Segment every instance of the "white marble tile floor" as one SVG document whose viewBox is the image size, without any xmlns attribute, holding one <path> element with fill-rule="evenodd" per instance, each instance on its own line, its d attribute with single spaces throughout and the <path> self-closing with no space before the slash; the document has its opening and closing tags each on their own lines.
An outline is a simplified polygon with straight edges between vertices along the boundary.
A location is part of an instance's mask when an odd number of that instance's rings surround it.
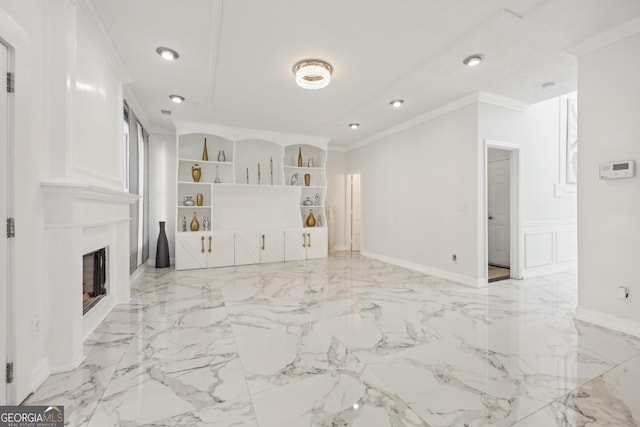
<svg viewBox="0 0 640 427">
<path fill-rule="evenodd" d="M 577 298 L 575 272 L 521 281 L 509 280 L 492 283 L 485 289 L 474 289 L 345 252 L 319 260 L 180 272 L 147 268 L 143 279 L 135 283 L 130 304 L 118 306 L 85 343 L 86 360 L 76 371 L 51 376 L 25 403 L 64 405 L 68 426 L 257 426 L 261 427 L 346 426 L 512 426 L 525 427 L 640 426 L 640 339 L 576 321 L 572 317 Z"/>
</svg>

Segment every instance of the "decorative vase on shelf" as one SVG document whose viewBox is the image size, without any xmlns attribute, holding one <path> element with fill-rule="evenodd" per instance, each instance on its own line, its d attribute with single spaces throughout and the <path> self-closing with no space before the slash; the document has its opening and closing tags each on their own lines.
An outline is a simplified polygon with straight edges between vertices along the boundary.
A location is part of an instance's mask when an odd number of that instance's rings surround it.
<svg viewBox="0 0 640 427">
<path fill-rule="evenodd" d="M 314 211 L 310 210 L 306 220 L 306 226 L 309 227 L 315 227 L 316 223 L 316 220 L 313 214 L 313 212 Z"/>
<path fill-rule="evenodd" d="M 196 198 L 197 206 L 203 206 L 203 194 L 198 192 Z"/>
<path fill-rule="evenodd" d="M 157 240 L 156 261 L 156 268 L 165 268 L 170 267 L 170 260 L 169 253 L 168 242 L 165 229 L 165 221 L 159 221 L 159 228 L 160 226 L 159 235 Z"/>
<path fill-rule="evenodd" d="M 322 215 L 320 214 L 319 214 L 317 220 L 317 222 L 316 226 L 319 227 L 323 227 Z"/>
<path fill-rule="evenodd" d="M 314 167 L 314 162 L 312 157 L 309 157 L 308 164 L 307 166 L 310 167 Z"/>
<path fill-rule="evenodd" d="M 208 157 L 207 144 L 206 138 L 204 138 L 204 146 L 203 150 L 202 159 L 204 161 L 208 161 Z"/>
<path fill-rule="evenodd" d="M 226 160 L 226 156 L 224 150 L 219 150 L 218 157 L 218 161 L 221 162 L 225 162 Z"/>
<path fill-rule="evenodd" d="M 203 231 L 209 231 L 210 229 L 210 224 L 208 219 L 205 215 L 205 217 L 203 217 Z"/>
<path fill-rule="evenodd" d="M 191 222 L 190 227 L 191 231 L 198 231 L 200 227 L 200 225 L 197 219 L 196 212 L 193 213 L 193 218 Z"/>
<path fill-rule="evenodd" d="M 311 176 L 310 174 L 304 174 L 304 178 L 305 186 L 310 186 Z"/>
<path fill-rule="evenodd" d="M 194 206 L 195 203 L 194 202 L 192 196 L 185 196 L 183 202 L 184 206 Z"/>
<path fill-rule="evenodd" d="M 182 227 L 181 231 L 186 232 L 187 230 L 186 218 L 187 217 L 183 216 L 182 223 Z"/>
<path fill-rule="evenodd" d="M 310 197 L 306 197 L 306 201 L 305 199 L 302 204 L 305 206 L 312 206 L 313 204 L 312 199 L 311 201 Z"/>
<path fill-rule="evenodd" d="M 291 177 L 290 182 L 291 186 L 297 186 L 298 184 L 298 173 L 294 173 Z"/>
<path fill-rule="evenodd" d="M 314 204 L 316 206 L 320 206 L 320 195 L 319 193 L 315 193 Z"/>
<path fill-rule="evenodd" d="M 301 152 L 301 147 L 299 147 L 298 162 L 297 160 L 298 166 L 298 167 L 302 167 L 303 165 L 303 160 Z"/>
<path fill-rule="evenodd" d="M 198 164 L 194 164 L 192 167 L 192 177 L 194 182 L 199 182 L 201 177 L 201 169 L 199 165 Z"/>
<path fill-rule="evenodd" d="M 216 166 L 216 177 L 214 181 L 214 183 L 221 183 L 221 180 L 219 176 L 219 168 L 220 167 Z"/>
</svg>

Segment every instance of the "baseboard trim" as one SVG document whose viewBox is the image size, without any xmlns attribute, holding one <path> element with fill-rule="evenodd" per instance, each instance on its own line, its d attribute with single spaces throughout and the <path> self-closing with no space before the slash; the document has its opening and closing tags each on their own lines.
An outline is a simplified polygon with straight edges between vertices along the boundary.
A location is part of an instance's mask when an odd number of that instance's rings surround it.
<svg viewBox="0 0 640 427">
<path fill-rule="evenodd" d="M 370 258 L 415 271 L 428 275 L 437 277 L 475 288 L 487 287 L 487 279 L 477 279 L 438 269 L 404 260 L 368 251 L 361 251 L 361 255 Z"/>
<path fill-rule="evenodd" d="M 32 392 L 33 391 L 37 390 L 45 381 L 49 376 L 49 361 L 48 357 L 43 357 L 40 361 L 36 363 L 32 370 L 31 381 Z"/>
<path fill-rule="evenodd" d="M 346 251 L 350 250 L 348 246 L 344 245 L 336 245 L 338 246 L 334 246 L 334 251 Z"/>
<path fill-rule="evenodd" d="M 575 319 L 600 326 L 620 332 L 638 337 L 640 337 L 640 322 L 595 310 L 583 307 L 578 307 L 573 315 Z"/>
</svg>

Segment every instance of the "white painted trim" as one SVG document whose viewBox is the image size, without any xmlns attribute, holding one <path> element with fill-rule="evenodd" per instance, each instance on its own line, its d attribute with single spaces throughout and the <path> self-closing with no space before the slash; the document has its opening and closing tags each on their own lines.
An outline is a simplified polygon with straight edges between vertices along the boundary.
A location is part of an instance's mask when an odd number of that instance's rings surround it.
<svg viewBox="0 0 640 427">
<path fill-rule="evenodd" d="M 49 376 L 49 361 L 48 357 L 44 357 L 33 366 L 31 377 L 31 387 L 33 391 L 37 390 L 44 382 Z"/>
<path fill-rule="evenodd" d="M 284 147 L 292 145 L 311 145 L 326 150 L 330 139 L 329 137 L 324 137 L 262 130 L 256 129 L 231 127 L 213 123 L 209 123 L 180 120 L 174 120 L 173 122 L 176 128 L 176 136 L 179 136 L 194 133 L 206 133 L 216 135 L 231 141 L 240 141 L 248 139 L 259 139 L 271 142 Z"/>
<path fill-rule="evenodd" d="M 400 124 L 383 131 L 375 134 L 346 146 L 345 151 L 350 151 L 377 141 L 381 139 L 398 133 L 434 119 L 469 105 L 479 102 L 490 104 L 519 111 L 524 111 L 530 107 L 530 104 L 523 103 L 514 99 L 487 92 L 479 92 L 460 98 Z"/>
<path fill-rule="evenodd" d="M 115 307 L 116 303 L 112 292 L 108 291 L 107 295 L 103 298 L 90 310 L 82 316 L 83 326 L 82 332 L 83 334 L 83 341 L 87 340 L 87 339 L 104 320 Z"/>
<path fill-rule="evenodd" d="M 546 227 L 552 227 L 555 229 L 559 227 L 570 227 L 577 230 L 577 221 L 550 220 L 552 221 L 523 221 L 522 224 L 523 228 Z"/>
<path fill-rule="evenodd" d="M 334 251 L 349 251 L 350 249 L 345 245 L 337 245 L 339 246 L 334 246 Z"/>
<path fill-rule="evenodd" d="M 482 271 L 481 280 L 488 281 L 488 273 L 487 269 L 488 261 L 488 227 L 487 223 L 488 211 L 488 179 L 487 154 L 488 148 L 495 148 L 510 151 L 510 272 L 511 278 L 522 279 L 524 270 L 524 240 L 522 236 L 522 227 L 521 214 L 522 210 L 523 160 L 521 144 L 507 141 L 484 139 L 479 157 L 477 181 L 480 185 L 478 198 L 480 202 L 478 208 L 478 230 L 484 229 L 483 235 L 479 236 L 478 247 L 478 258 Z"/>
<path fill-rule="evenodd" d="M 565 52 L 574 56 L 579 57 L 611 44 L 640 32 L 640 17 L 637 17 L 623 24 L 603 32 L 568 48 Z"/>
<path fill-rule="evenodd" d="M 555 184 L 554 187 L 554 195 L 557 197 L 563 197 L 571 195 L 575 195 L 577 192 L 577 185 L 573 184 Z"/>
<path fill-rule="evenodd" d="M 123 85 L 123 98 L 124 100 L 135 115 L 137 119 L 142 125 L 145 130 L 150 133 L 149 127 L 148 126 L 149 120 L 145 113 L 144 109 L 140 106 L 139 102 L 131 90 L 130 85 Z M 169 134 L 175 135 L 175 132 Z"/>
<path fill-rule="evenodd" d="M 71 199 L 81 199 L 115 203 L 125 203 L 130 204 L 136 202 L 141 196 L 126 192 L 109 188 L 93 185 L 77 183 L 61 182 L 42 182 L 41 187 L 45 195 L 49 197 L 55 197 Z"/>
<path fill-rule="evenodd" d="M 51 224 L 45 224 L 45 228 L 50 229 L 69 229 L 76 228 L 85 229 L 111 225 L 118 224 L 125 222 L 130 222 L 132 218 L 128 217 L 124 218 L 110 220 L 93 222 L 81 223 L 69 223 L 59 224 L 55 223 Z"/>
<path fill-rule="evenodd" d="M 640 322 L 599 311 L 580 306 L 576 308 L 574 316 L 575 319 L 585 322 L 590 323 L 610 329 L 620 332 L 638 337 L 640 337 Z"/>
<path fill-rule="evenodd" d="M 437 269 L 427 266 L 400 259 L 363 250 L 360 255 L 381 261 L 393 265 L 419 272 L 430 276 L 434 276 L 460 284 L 475 288 L 481 288 L 487 286 L 487 279 L 476 279 L 472 277 L 465 276 L 443 270 Z"/>
<path fill-rule="evenodd" d="M 145 268 L 145 264 L 144 264 L 140 266 L 131 274 L 130 275 L 130 287 L 132 287 L 140 280 L 144 277 Z M 151 258 L 152 257 L 150 257 L 146 264 L 155 268 L 155 260 L 153 260 L 153 264 Z M 174 264 L 171 261 L 170 262 L 170 264 Z"/>
<path fill-rule="evenodd" d="M 2 30 L 1 35 L 3 39 L 10 47 L 15 48 L 25 43 L 29 42 L 30 38 L 27 32 L 8 14 L 4 10 L 0 8 L 0 27 Z"/>
</svg>

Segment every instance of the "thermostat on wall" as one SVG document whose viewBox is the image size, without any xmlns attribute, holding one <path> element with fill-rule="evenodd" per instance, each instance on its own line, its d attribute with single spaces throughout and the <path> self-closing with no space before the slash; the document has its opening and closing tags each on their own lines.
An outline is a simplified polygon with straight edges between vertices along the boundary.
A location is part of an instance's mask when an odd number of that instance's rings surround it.
<svg viewBox="0 0 640 427">
<path fill-rule="evenodd" d="M 635 162 L 633 159 L 628 161 L 624 161 L 612 162 L 604 163 L 600 164 L 600 179 L 610 179 L 629 178 L 635 176 Z"/>
</svg>

